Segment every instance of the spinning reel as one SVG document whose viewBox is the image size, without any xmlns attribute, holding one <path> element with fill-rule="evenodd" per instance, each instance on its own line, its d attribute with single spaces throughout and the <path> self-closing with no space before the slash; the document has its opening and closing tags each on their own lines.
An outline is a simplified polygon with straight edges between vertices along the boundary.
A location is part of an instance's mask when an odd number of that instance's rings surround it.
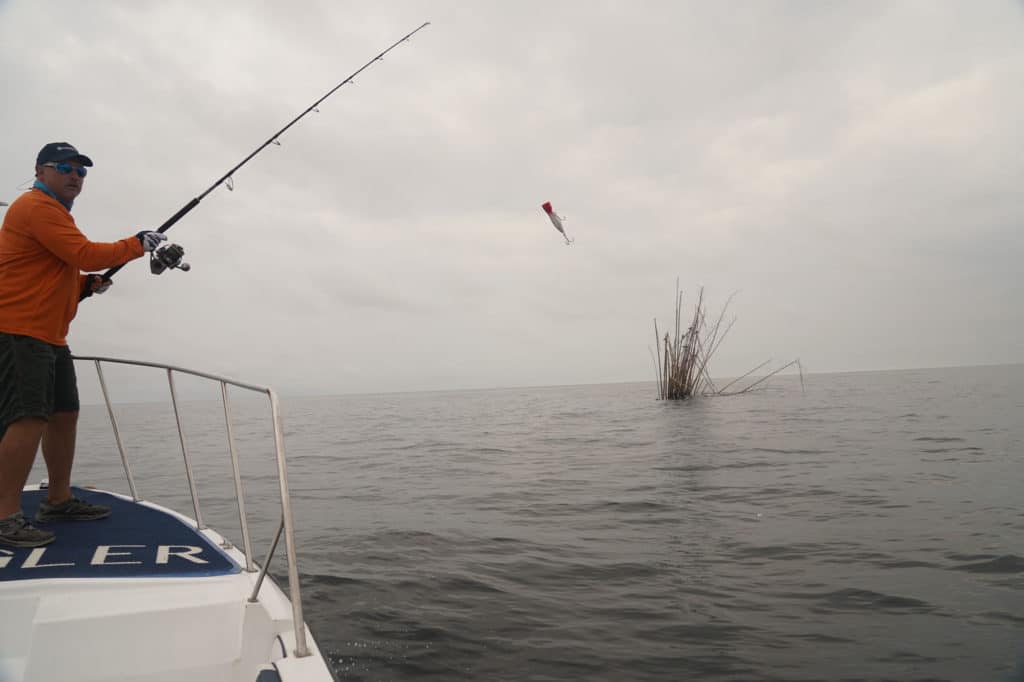
<svg viewBox="0 0 1024 682">
<path fill-rule="evenodd" d="M 179 269 L 183 271 L 189 271 L 191 266 L 182 260 L 184 253 L 184 248 L 177 244 L 169 243 L 151 252 L 150 257 L 150 268 L 152 273 L 156 275 L 162 274 L 166 269 Z"/>
</svg>

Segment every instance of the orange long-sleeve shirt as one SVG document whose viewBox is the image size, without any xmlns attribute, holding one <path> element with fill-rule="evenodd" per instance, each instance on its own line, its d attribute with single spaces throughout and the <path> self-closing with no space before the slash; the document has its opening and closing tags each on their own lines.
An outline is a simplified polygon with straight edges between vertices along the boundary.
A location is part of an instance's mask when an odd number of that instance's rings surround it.
<svg viewBox="0 0 1024 682">
<path fill-rule="evenodd" d="M 77 227 L 71 214 L 60 202 L 41 191 L 34 189 L 20 196 L 7 209 L 0 232 L 0 332 L 30 336 L 54 345 L 65 345 L 69 326 L 76 313 L 83 280 L 82 272 L 101 270 L 128 262 L 144 254 L 141 242 L 133 236 L 111 243 L 91 242 Z"/>
</svg>

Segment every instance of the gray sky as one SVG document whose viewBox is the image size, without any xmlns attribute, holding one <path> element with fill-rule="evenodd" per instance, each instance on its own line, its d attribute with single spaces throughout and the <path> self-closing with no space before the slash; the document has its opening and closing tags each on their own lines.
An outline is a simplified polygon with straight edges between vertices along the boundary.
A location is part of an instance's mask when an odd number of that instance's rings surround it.
<svg viewBox="0 0 1024 682">
<path fill-rule="evenodd" d="M 69 338 L 74 352 L 158 360 L 273 385 L 283 392 L 336 393 L 652 380 L 653 319 L 664 331 L 673 321 L 677 277 L 689 310 L 701 285 L 713 314 L 737 291 L 729 312 L 738 320 L 712 363 L 714 376 L 737 375 L 772 357 L 774 367 L 799 356 L 808 372 L 1024 362 L 1022 147 L 1024 107 L 1024 6 L 1019 2 L 374 2 L 108 2 L 0 0 L 0 68 L 6 102 L 0 111 L 0 201 L 11 201 L 29 184 L 36 152 L 45 142 L 68 140 L 96 161 L 73 213 L 90 239 L 107 242 L 158 225 L 346 76 L 424 20 L 433 24 L 344 87 L 236 174 L 234 192 L 220 186 L 167 234 L 185 247 L 193 271 L 152 276 L 143 260 L 126 265 L 107 294 L 83 303 Z M 576 243 L 567 248 L 539 207 L 550 199 Z"/>
</svg>

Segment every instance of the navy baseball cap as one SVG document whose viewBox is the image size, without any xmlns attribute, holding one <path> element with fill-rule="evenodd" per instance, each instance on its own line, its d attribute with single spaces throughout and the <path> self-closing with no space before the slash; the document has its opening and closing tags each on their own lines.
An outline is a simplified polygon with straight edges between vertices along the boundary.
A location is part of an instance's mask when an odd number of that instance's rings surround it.
<svg viewBox="0 0 1024 682">
<path fill-rule="evenodd" d="M 37 157 L 36 165 L 41 165 L 47 163 L 73 160 L 78 162 L 85 166 L 89 167 L 93 166 L 92 160 L 88 157 L 79 153 L 77 149 L 72 145 L 66 142 L 53 142 L 45 145 L 40 151 Z"/>
</svg>

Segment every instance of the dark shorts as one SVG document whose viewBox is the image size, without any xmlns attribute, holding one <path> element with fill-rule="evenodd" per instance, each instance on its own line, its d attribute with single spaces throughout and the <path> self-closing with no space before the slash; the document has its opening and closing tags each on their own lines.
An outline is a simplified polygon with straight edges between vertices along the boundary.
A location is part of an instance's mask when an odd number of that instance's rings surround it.
<svg viewBox="0 0 1024 682">
<path fill-rule="evenodd" d="M 31 337 L 0 332 L 0 437 L 10 423 L 24 417 L 38 417 L 47 418 L 55 412 L 71 412 L 79 410 L 79 400 L 75 370 L 70 350 L 67 346 L 55 346 Z"/>
</svg>

